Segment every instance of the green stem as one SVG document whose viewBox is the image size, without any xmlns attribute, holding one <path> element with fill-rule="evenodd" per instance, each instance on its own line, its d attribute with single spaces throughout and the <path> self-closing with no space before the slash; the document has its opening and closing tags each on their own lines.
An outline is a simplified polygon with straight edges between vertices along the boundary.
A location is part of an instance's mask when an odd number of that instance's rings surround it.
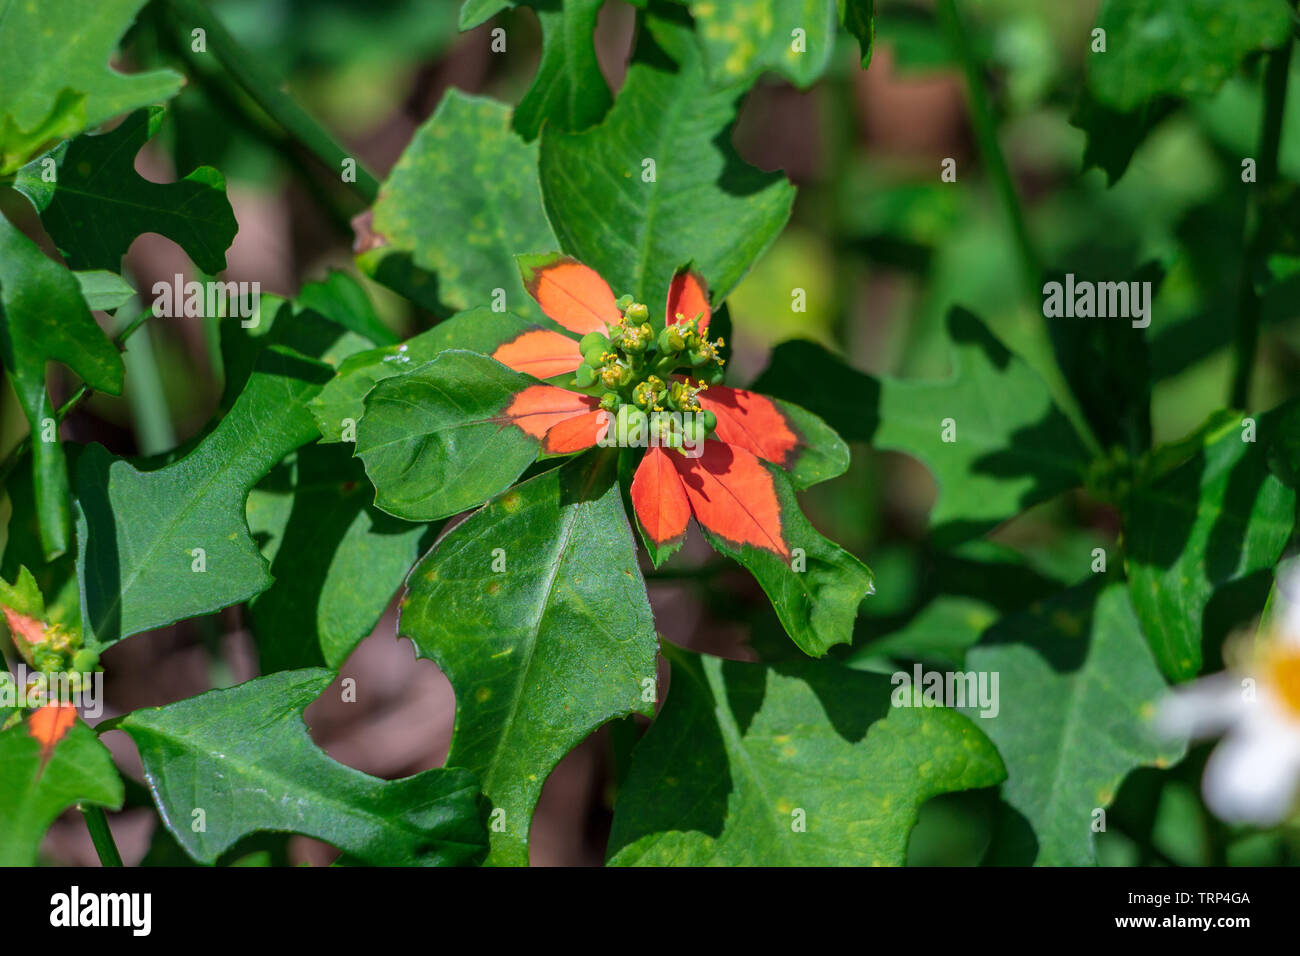
<svg viewBox="0 0 1300 956">
<path fill-rule="evenodd" d="M 954 0 L 937 0 L 937 11 L 953 53 L 960 63 L 965 77 L 970 118 L 982 160 L 997 193 L 1011 229 L 1020 264 L 1029 312 L 1035 319 L 1029 333 L 1032 339 L 1023 350 L 1023 357 L 1045 380 L 1053 396 L 1093 456 L 1102 455 L 1101 445 L 1057 361 L 1041 306 L 1042 263 L 1036 252 L 1008 164 L 1000 145 L 994 113 L 985 86 L 981 65 L 969 40 L 969 33 Z"/>
<path fill-rule="evenodd" d="M 938 9 L 949 42 L 962 67 L 965 76 L 972 125 L 986 170 L 992 180 L 1011 227 L 1025 281 L 1035 299 L 1040 295 L 1039 284 L 1042 268 L 1032 242 L 1012 176 L 999 143 L 994 115 L 985 87 L 980 64 L 969 41 L 968 31 L 956 7 L 955 0 L 939 0 Z"/>
<path fill-rule="evenodd" d="M 352 238 L 351 215 L 345 210 L 332 190 L 328 190 L 319 182 L 323 170 L 319 164 L 311 162 L 297 143 L 249 100 L 247 94 L 229 79 L 225 73 L 201 61 L 201 55 L 192 51 L 188 43 L 175 36 L 176 30 L 164 17 L 161 8 L 149 8 L 154 10 L 159 22 L 157 29 L 162 46 L 177 60 L 181 61 L 183 70 L 195 81 L 215 107 L 226 110 L 240 129 L 279 155 L 299 177 L 300 182 L 325 213 L 341 236 Z M 338 181 L 341 188 L 351 185 L 342 183 L 334 170 L 326 170 L 332 181 Z"/>
<path fill-rule="evenodd" d="M 1258 344 L 1262 300 L 1254 281 L 1255 273 L 1263 266 L 1268 239 L 1264 207 L 1277 176 L 1292 45 L 1290 38 L 1285 45 L 1268 55 L 1264 83 L 1264 107 L 1261 129 L 1256 181 L 1251 188 L 1247 202 L 1245 229 L 1245 247 L 1239 280 L 1238 315 L 1234 345 L 1234 367 L 1230 396 L 1231 407 L 1245 410 L 1248 406 Z"/>
<path fill-rule="evenodd" d="M 174 447 L 176 441 L 159 366 L 149 330 L 145 330 L 122 353 L 127 378 L 134 386 L 127 391 L 126 398 L 130 409 L 140 453 L 145 456 L 160 454 Z"/>
<path fill-rule="evenodd" d="M 103 808 L 95 805 L 79 804 L 78 807 L 82 814 L 101 863 L 105 867 L 123 867 L 123 862 L 113 837 Z"/>
<path fill-rule="evenodd" d="M 251 54 L 243 49 L 201 0 L 167 0 L 174 13 L 187 27 L 204 29 L 208 47 L 228 73 L 271 118 L 337 175 L 342 171 L 344 160 L 355 159 L 340 146 L 337 141 L 284 91 L 280 81 Z M 356 167 L 356 181 L 348 184 L 369 206 L 378 196 L 379 182 L 357 162 Z"/>
</svg>

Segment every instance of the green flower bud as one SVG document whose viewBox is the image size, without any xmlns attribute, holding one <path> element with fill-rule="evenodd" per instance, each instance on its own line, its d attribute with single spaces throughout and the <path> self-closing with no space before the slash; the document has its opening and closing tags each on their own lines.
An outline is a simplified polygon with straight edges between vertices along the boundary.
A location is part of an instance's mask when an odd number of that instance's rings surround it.
<svg viewBox="0 0 1300 956">
<path fill-rule="evenodd" d="M 643 327 L 633 327 L 624 331 L 621 343 L 623 349 L 630 353 L 640 353 L 649 345 L 650 335 L 643 332 Z"/>
<path fill-rule="evenodd" d="M 646 304 L 634 302 L 625 308 L 624 312 L 629 320 L 638 323 L 643 322 L 648 319 L 649 312 Z"/>
<path fill-rule="evenodd" d="M 603 333 L 598 331 L 594 331 L 584 335 L 579 342 L 579 349 L 584 354 L 593 349 L 598 347 L 603 351 L 608 351 L 610 346 L 609 338 Z"/>
<path fill-rule="evenodd" d="M 585 388 L 589 387 L 595 383 L 597 378 L 597 370 L 588 364 L 581 364 L 575 371 L 574 383 L 577 388 Z"/>
<path fill-rule="evenodd" d="M 715 413 L 706 409 L 701 411 L 697 416 L 699 420 L 703 422 L 707 432 L 710 433 L 716 429 L 717 423 L 717 418 Z"/>
<path fill-rule="evenodd" d="M 684 443 L 688 443 L 694 447 L 698 447 L 707 437 L 709 430 L 702 413 L 694 413 L 683 422 L 683 431 Z"/>
<path fill-rule="evenodd" d="M 676 353 L 685 349 L 686 343 L 681 331 L 676 325 L 669 325 L 662 330 L 658 338 L 658 346 L 661 351 L 667 353 Z"/>
<path fill-rule="evenodd" d="M 625 447 L 642 443 L 649 427 L 649 422 L 646 414 L 634 406 L 625 404 L 619 407 L 616 422 L 619 444 Z"/>
<path fill-rule="evenodd" d="M 600 398 L 600 408 L 606 411 L 613 412 L 620 406 L 621 400 L 617 393 L 613 392 L 607 392 Z"/>
<path fill-rule="evenodd" d="M 700 367 L 714 361 L 717 357 L 716 349 L 710 342 L 703 340 L 695 347 L 691 348 L 688 354 L 689 363 L 694 367 Z"/>
<path fill-rule="evenodd" d="M 701 381 L 708 385 L 717 385 L 721 383 L 726 375 L 723 367 L 719 362 L 712 366 L 702 369 L 699 373 Z"/>
<path fill-rule="evenodd" d="M 670 415 L 665 414 L 656 416 L 651 422 L 651 433 L 657 444 L 666 447 L 680 447 L 682 436 L 677 421 Z"/>
<path fill-rule="evenodd" d="M 616 299 L 616 306 L 620 312 L 625 312 L 633 303 L 634 299 L 631 294 L 625 294 Z"/>
<path fill-rule="evenodd" d="M 99 661 L 99 654 L 88 648 L 83 648 L 73 656 L 71 666 L 73 671 L 80 672 L 89 672 L 93 671 L 97 668 Z"/>
</svg>

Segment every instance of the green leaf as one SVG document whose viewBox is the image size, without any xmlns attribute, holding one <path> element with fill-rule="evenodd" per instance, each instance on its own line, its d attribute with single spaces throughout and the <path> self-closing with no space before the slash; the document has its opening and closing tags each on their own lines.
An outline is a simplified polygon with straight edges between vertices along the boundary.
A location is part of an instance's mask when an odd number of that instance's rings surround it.
<svg viewBox="0 0 1300 956">
<path fill-rule="evenodd" d="M 1168 766 L 1182 758 L 1184 746 L 1159 739 L 1150 724 L 1155 702 L 1166 690 L 1123 585 L 1091 581 L 998 622 L 966 656 L 968 671 L 999 675 L 997 715 L 975 718 L 997 747 L 1008 769 L 1002 797 L 1029 821 L 1037 838 L 1037 865 L 1086 865 L 1095 863 L 1095 811 L 1110 806 L 1125 776 L 1140 766 Z"/>
<path fill-rule="evenodd" d="M 339 269 L 330 269 L 325 279 L 304 285 L 294 301 L 299 308 L 313 311 L 380 346 L 396 345 L 398 338 L 380 319 L 364 289 L 356 279 Z"/>
<path fill-rule="evenodd" d="M 145 179 L 134 170 L 135 156 L 157 132 L 165 115 L 161 108 L 135 111 L 110 133 L 78 137 L 59 152 L 57 182 L 52 192 L 43 180 L 40 160 L 22 169 L 14 187 L 26 195 L 41 214 L 43 224 L 73 269 L 121 270 L 122 258 L 138 235 L 154 232 L 176 241 L 202 272 L 215 275 L 226 268 L 226 252 L 239 230 L 225 190 L 225 178 L 212 167 L 202 166 L 175 183 L 159 184 Z"/>
<path fill-rule="evenodd" d="M 901 451 L 922 460 L 939 483 L 939 497 L 930 518 L 934 539 L 944 547 L 981 534 L 1035 504 L 1079 485 L 1090 458 L 1069 421 L 1054 404 L 1045 382 L 1019 357 L 1011 353 L 971 314 L 958 308 L 949 315 L 948 328 L 954 347 L 952 376 L 941 382 L 917 382 L 867 376 L 850 368 L 820 347 L 804 341 L 779 345 L 753 389 L 799 402 L 846 438 L 869 442 L 875 449 Z M 954 441 L 944 441 L 945 428 Z"/>
<path fill-rule="evenodd" d="M 338 373 L 312 401 L 310 406 L 325 442 L 341 442 L 349 422 L 354 426 L 364 413 L 364 397 L 377 382 L 415 369 L 433 359 L 438 353 L 450 349 L 460 349 L 489 355 L 501 344 L 536 326 L 509 313 L 495 313 L 488 309 L 474 309 L 452 317 L 400 344 L 362 351 L 348 357 L 339 367 Z"/>
<path fill-rule="evenodd" d="M 1127 112 L 1112 109 L 1100 104 L 1085 88 L 1070 119 L 1071 125 L 1083 131 L 1088 136 L 1082 166 L 1084 172 L 1095 166 L 1104 171 L 1109 185 L 1113 185 L 1123 176 L 1136 152 L 1154 128 L 1175 109 L 1177 101 L 1171 98 L 1161 98 L 1142 104 Z"/>
<path fill-rule="evenodd" d="M 0 733 L 0 867 L 35 866 L 42 837 L 57 817 L 70 806 L 83 802 L 116 809 L 123 803 L 123 783 L 114 766 L 111 754 L 88 727 L 78 720 L 55 746 L 47 761 L 43 760 L 42 745 L 30 732 L 25 722 Z"/>
<path fill-rule="evenodd" d="M 245 500 L 252 487 L 285 455 L 316 436 L 316 427 L 305 405 L 330 375 L 329 367 L 278 347 L 262 352 L 248 384 L 226 417 L 184 459 L 147 472 L 93 444 L 83 452 L 77 468 L 78 576 L 81 584 L 83 632 L 87 644 L 99 648 L 125 637 L 247 600 L 270 586 L 271 577 L 245 522 Z"/>
<path fill-rule="evenodd" d="M 673 667 L 667 699 L 653 725 L 633 752 L 632 766 L 617 800 L 609 847 L 612 865 L 794 865 L 798 866 L 903 865 L 909 834 L 923 802 L 941 793 L 994 786 L 1006 777 L 997 753 L 971 720 L 949 709 L 890 707 L 890 680 L 883 675 L 859 673 L 830 662 L 793 661 L 771 666 L 722 660 L 665 647 Z"/>
<path fill-rule="evenodd" d="M 116 56 L 117 41 L 126 31 L 145 0 L 98 0 L 90 5 L 81 0 L 42 0 L 40 4 L 12 1 L 0 16 L 0 146 L 0 176 L 12 172 L 55 143 L 137 107 L 164 100 L 177 92 L 183 79 L 169 69 L 126 75 L 109 68 L 109 61 Z"/>
<path fill-rule="evenodd" d="M 385 281 L 385 263 L 394 256 L 408 257 L 413 265 L 437 276 L 437 298 L 453 312 L 493 304 L 497 289 L 503 289 L 507 311 L 537 320 L 543 316 L 522 286 L 514 255 L 553 249 L 557 244 L 543 209 L 537 171 L 537 145 L 524 143 L 511 129 L 511 111 L 501 103 L 450 89 L 433 115 L 418 131 L 387 178 L 375 207 L 367 251 L 358 261 L 364 271 L 378 281 Z"/>
<path fill-rule="evenodd" d="M 61 442 L 44 439 L 56 414 L 45 387 L 45 368 L 48 361 L 58 361 L 72 369 L 90 388 L 120 395 L 124 376 L 121 355 L 99 328 L 83 300 L 79 284 L 70 272 L 49 258 L 6 219 L 0 215 L 0 317 L 3 321 L 3 333 L 0 337 L 0 359 L 7 370 L 33 436 L 32 461 L 42 546 L 47 560 L 66 552 L 70 546 L 71 512 L 67 471 Z"/>
<path fill-rule="evenodd" d="M 135 297 L 136 291 L 117 274 L 103 270 L 73 272 L 78 283 L 83 299 L 91 311 L 114 311 Z"/>
<path fill-rule="evenodd" d="M 494 807 L 504 811 L 504 830 L 492 833 L 491 863 L 526 864 L 531 815 L 546 778 L 563 756 L 605 721 L 627 714 L 653 712 L 657 639 L 618 485 L 612 481 L 603 455 L 592 454 L 533 478 L 492 501 L 450 532 L 411 573 L 398 631 L 413 640 L 420 656 L 432 658 L 452 682 L 457 698 L 457 717 L 448 765 L 466 767 L 477 773 Z"/>
<path fill-rule="evenodd" d="M 313 285 L 307 285 L 301 290 L 316 308 L 304 307 L 302 299 L 289 301 L 265 292 L 258 298 L 254 323 L 246 327 L 245 320 L 237 316 L 223 317 L 220 323 L 221 365 L 225 380 L 219 406 L 224 411 L 233 406 L 246 384 L 260 355 L 268 349 L 275 346 L 324 363 L 336 369 L 352 356 L 371 349 L 374 345 L 367 319 L 327 293 L 322 295 L 313 294 Z M 329 315 L 315 310 L 326 309 Z"/>
<path fill-rule="evenodd" d="M 1165 675 L 1176 682 L 1195 676 L 1202 666 L 1202 643 L 1212 599 L 1229 585 L 1271 568 L 1281 555 L 1295 522 L 1296 492 L 1270 471 L 1267 450 L 1284 413 L 1278 410 L 1259 419 L 1254 442 L 1242 440 L 1246 433 L 1243 420 L 1231 420 L 1205 435 L 1203 447 L 1190 459 L 1152 483 L 1135 488 L 1125 511 L 1126 567 L 1131 595 L 1145 634 Z M 1238 616 L 1243 617 L 1263 609 L 1260 605 Z"/>
<path fill-rule="evenodd" d="M 270 564 L 274 583 L 249 603 L 249 620 L 256 639 L 261 673 L 324 664 L 337 669 L 362 639 L 371 633 L 408 571 L 431 540 L 429 527 L 397 520 L 371 507 L 372 490 L 359 463 L 345 446 L 308 445 L 283 466 L 272 472 L 247 498 L 248 528 Z"/>
<path fill-rule="evenodd" d="M 414 370 L 379 382 L 365 397 L 365 412 L 358 423 L 355 454 L 365 462 L 366 472 L 376 489 L 375 506 L 398 517 L 421 522 L 447 517 L 477 506 L 510 485 L 537 458 L 540 442 L 511 423 L 504 413 L 517 393 L 538 380 L 514 371 L 485 356 L 462 350 L 447 350 Z"/>
<path fill-rule="evenodd" d="M 582 130 L 599 122 L 609 108 L 612 99 L 597 60 L 593 39 L 597 18 L 604 0 L 534 0 L 529 5 L 535 9 L 543 34 L 541 57 L 534 81 L 514 111 L 513 127 L 525 140 L 537 138 L 543 124 L 565 130 Z"/>
<path fill-rule="evenodd" d="M 21 469 L 8 477 L 3 486 L 11 512 L 0 570 L 0 578 L 17 582 L 26 569 L 34 578 L 44 601 L 44 617 L 51 623 L 58 624 L 70 632 L 80 633 L 81 619 L 74 549 L 51 562 L 46 561 L 41 544 L 33 474 L 29 469 Z M 75 459 L 69 466 L 75 470 Z M 82 446 L 73 446 L 74 453 Z"/>
<path fill-rule="evenodd" d="M 216 690 L 167 706 L 135 711 L 119 724 L 138 746 L 149 788 L 166 827 L 193 859 L 210 864 L 246 834 L 262 831 L 297 833 L 317 838 L 369 863 L 385 866 L 445 866 L 478 862 L 487 844 L 474 775 L 459 769 L 433 769 L 396 781 L 381 780 L 333 761 L 312 742 L 301 712 L 331 684 L 333 673 L 318 668 L 278 673 L 223 690 Z M 203 810 L 205 829 L 192 827 L 197 810 Z"/>
<path fill-rule="evenodd" d="M 790 480 L 778 466 L 763 463 L 772 475 L 780 508 L 782 537 L 791 549 L 792 564 L 771 551 L 748 544 L 738 546 L 700 524 L 706 538 L 715 550 L 731 557 L 747 568 L 765 591 L 790 639 L 807 654 L 819 658 L 836 644 L 851 642 L 859 605 L 874 589 L 871 571 L 853 555 L 817 532 L 800 511 Z"/>
<path fill-rule="evenodd" d="M 1286 41 L 1292 26 L 1286 4 L 1272 0 L 1234 0 L 1229 4 L 1218 0 L 1105 0 L 1098 16 L 1097 27 L 1106 31 L 1107 51 L 1090 53 L 1089 86 L 1100 103 L 1125 113 L 1161 95 L 1191 97 L 1213 95 L 1248 54 L 1259 49 L 1275 47 Z"/>
<path fill-rule="evenodd" d="M 874 20 L 874 0 L 838 0 L 838 8 L 841 21 L 845 27 L 859 42 L 861 66 L 864 70 L 869 67 L 873 52 L 875 31 Z"/>
<path fill-rule="evenodd" d="M 502 11 L 515 6 L 515 0 L 464 0 L 459 14 L 459 27 L 461 31 L 466 31 L 478 26 Z"/>
<path fill-rule="evenodd" d="M 45 601 L 35 578 L 27 567 L 21 565 L 12 585 L 0 577 L 0 605 L 29 617 L 40 619 L 45 617 Z"/>
<path fill-rule="evenodd" d="M 643 15 L 636 52 L 621 92 L 602 124 L 579 134 L 545 127 L 541 136 L 540 175 L 548 215 L 564 250 L 598 271 L 618 294 L 629 293 L 651 306 L 651 316 L 662 316 L 669 284 L 676 268 L 691 262 L 708 282 L 713 302 L 720 302 L 777 236 L 789 216 L 795 190 L 780 174 L 762 172 L 745 164 L 730 145 L 730 129 L 744 84 L 718 89 L 712 85 L 684 9 L 664 8 Z"/>
<path fill-rule="evenodd" d="M 843 439 L 829 426 L 817 416 L 790 402 L 776 399 L 776 404 L 798 436 L 798 455 L 789 467 L 788 473 L 794 488 L 801 490 L 842 475 L 850 465 L 850 452 Z"/>
<path fill-rule="evenodd" d="M 821 76 L 829 62 L 834 43 L 836 6 L 831 0 L 749 0 L 743 3 L 728 3 L 715 0 L 694 0 L 689 4 L 706 58 L 710 77 L 715 84 L 752 83 L 763 70 L 776 70 L 800 88 L 807 88 Z M 854 24 L 860 26 L 861 4 L 854 3 Z M 865 49 L 869 57 L 869 41 Z"/>
</svg>

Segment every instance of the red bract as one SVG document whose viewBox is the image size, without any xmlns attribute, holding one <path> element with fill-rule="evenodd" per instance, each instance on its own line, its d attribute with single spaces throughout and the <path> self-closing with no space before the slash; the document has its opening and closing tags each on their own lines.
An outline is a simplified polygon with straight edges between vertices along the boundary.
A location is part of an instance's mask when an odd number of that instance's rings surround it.
<svg viewBox="0 0 1300 956">
<path fill-rule="evenodd" d="M 680 545 L 692 515 L 703 528 L 737 546 L 751 545 L 790 560 L 790 549 L 783 534 L 781 505 L 773 477 L 763 461 L 789 467 L 799 442 L 793 426 L 773 400 L 754 392 L 717 386 L 698 396 L 699 405 L 716 416 L 717 426 L 697 457 L 688 457 L 677 449 L 650 446 L 637 468 L 631 486 L 631 499 L 644 534 L 660 552 Z M 594 270 L 568 257 L 553 256 L 527 260 L 523 268 L 526 287 L 546 315 L 577 336 L 607 330 L 623 317 L 611 288 Z M 518 393 L 505 413 L 521 430 L 543 440 L 543 453 L 554 455 L 572 454 L 594 446 L 615 418 L 591 396 L 553 385 L 534 385 Z M 577 339 L 551 330 L 531 330 L 498 347 L 491 357 L 512 368 L 541 378 L 573 372 L 583 361 Z M 698 329 L 705 330 L 711 317 L 707 288 L 698 274 L 683 270 L 670 282 L 664 323 L 672 326 L 698 316 Z"/>
</svg>

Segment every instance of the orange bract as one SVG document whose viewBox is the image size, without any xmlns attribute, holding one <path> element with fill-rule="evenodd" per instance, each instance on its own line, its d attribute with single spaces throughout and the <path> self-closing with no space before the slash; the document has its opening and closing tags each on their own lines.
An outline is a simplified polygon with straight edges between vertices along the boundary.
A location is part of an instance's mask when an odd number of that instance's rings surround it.
<svg viewBox="0 0 1300 956">
<path fill-rule="evenodd" d="M 675 275 L 669 287 L 666 311 L 666 323 L 670 325 L 678 323 L 677 315 L 681 315 L 686 322 L 702 313 L 698 326 L 702 334 L 708 327 L 711 316 L 707 288 L 701 276 L 693 271 L 684 271 Z"/>
<path fill-rule="evenodd" d="M 574 371 L 583 362 L 577 342 L 564 334 L 553 331 L 540 329 L 526 332 L 499 346 L 492 354 L 492 358 L 508 367 L 543 379 Z"/>
<path fill-rule="evenodd" d="M 602 408 L 569 418 L 554 425 L 547 432 L 542 448 L 549 454 L 568 454 L 589 448 L 596 444 L 611 425 L 613 416 Z"/>
<path fill-rule="evenodd" d="M 28 718 L 28 731 L 41 745 L 42 761 L 48 760 L 57 744 L 69 731 L 77 719 L 77 710 L 73 705 L 65 703 L 44 705 Z"/>
<path fill-rule="evenodd" d="M 603 331 L 621 318 L 614 294 L 597 272 L 569 257 L 556 257 L 544 265 L 526 269 L 525 280 L 527 290 L 539 304 L 545 314 L 569 330 L 580 335 L 595 331 Z"/>
<path fill-rule="evenodd" d="M 690 516 L 690 507 L 685 490 L 671 460 L 673 454 L 655 446 L 649 449 L 636 471 L 630 489 L 631 499 L 641 525 L 647 536 L 659 547 L 676 542 L 685 534 Z"/>
<path fill-rule="evenodd" d="M 772 476 L 758 458 L 744 449 L 717 441 L 705 441 L 703 455 L 694 459 L 672 455 L 673 463 L 681 477 L 693 513 L 700 524 L 712 532 L 737 545 L 749 544 L 775 553 L 788 561 L 790 554 L 782 533 L 780 506 Z"/>
<path fill-rule="evenodd" d="M 588 413 L 596 406 L 598 400 L 562 388 L 546 385 L 535 385 L 527 388 L 515 395 L 505 414 L 509 420 L 527 434 L 535 438 L 543 438 L 552 427 L 570 418 Z"/>
<path fill-rule="evenodd" d="M 771 399 L 751 391 L 715 386 L 698 396 L 698 400 L 703 408 L 714 413 L 717 418 L 716 437 L 725 443 L 743 448 L 759 457 L 788 468 L 799 442 L 786 417 Z"/>
</svg>

